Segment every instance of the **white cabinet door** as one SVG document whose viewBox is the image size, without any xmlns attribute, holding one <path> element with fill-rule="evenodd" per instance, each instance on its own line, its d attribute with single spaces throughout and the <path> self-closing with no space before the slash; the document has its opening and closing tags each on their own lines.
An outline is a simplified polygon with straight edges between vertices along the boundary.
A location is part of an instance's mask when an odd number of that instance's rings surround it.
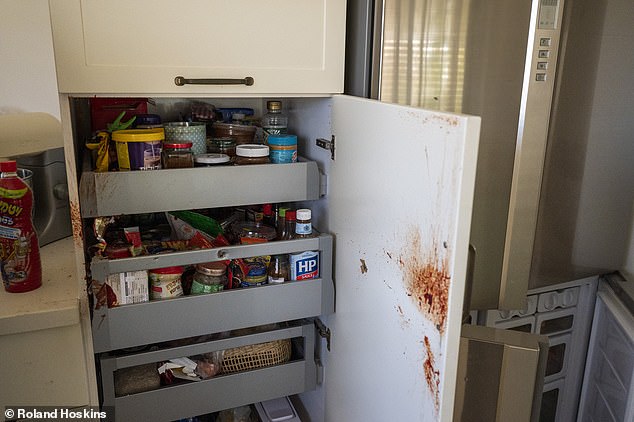
<svg viewBox="0 0 634 422">
<path fill-rule="evenodd" d="M 343 91 L 344 46 L 345 40 L 345 0 L 273 0 L 262 2 L 243 0 L 189 0 L 175 1 L 137 0 L 133 1 L 113 0 L 50 0 L 50 7 L 59 91 L 64 93 L 87 94 L 143 94 L 275 95 L 339 93 Z M 175 79 L 178 75 L 188 79 L 236 79 L 253 78 L 253 85 L 194 85 L 176 86 Z"/>
<path fill-rule="evenodd" d="M 331 351 L 325 354 L 325 420 L 333 421 L 451 421 L 452 417 L 463 300 L 467 267 L 468 244 L 480 118 L 434 112 L 346 96 L 333 96 L 332 125 L 336 141 L 335 158 L 329 169 L 329 231 L 335 235 L 335 262 L 336 310 L 327 322 L 332 333 Z"/>
</svg>

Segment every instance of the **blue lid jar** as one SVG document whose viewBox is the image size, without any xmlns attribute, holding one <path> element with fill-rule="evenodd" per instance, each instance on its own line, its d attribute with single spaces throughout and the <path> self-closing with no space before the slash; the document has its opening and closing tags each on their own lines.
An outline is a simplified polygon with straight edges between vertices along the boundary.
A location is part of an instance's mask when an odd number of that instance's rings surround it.
<svg viewBox="0 0 634 422">
<path fill-rule="evenodd" d="M 297 136 L 290 134 L 270 134 L 267 138 L 267 142 L 269 146 L 269 153 L 270 161 L 275 164 L 281 164 L 297 162 Z"/>
</svg>

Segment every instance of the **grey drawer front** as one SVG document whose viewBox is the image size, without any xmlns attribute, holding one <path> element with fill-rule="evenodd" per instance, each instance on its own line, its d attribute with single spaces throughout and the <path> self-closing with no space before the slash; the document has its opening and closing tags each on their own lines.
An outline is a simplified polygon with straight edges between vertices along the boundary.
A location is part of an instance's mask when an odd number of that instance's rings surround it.
<svg viewBox="0 0 634 422">
<path fill-rule="evenodd" d="M 104 400 L 103 406 L 115 406 L 115 417 L 117 421 L 143 420 L 166 421 L 203 414 L 314 389 L 316 385 L 317 375 L 317 367 L 314 354 L 315 342 L 315 330 L 311 321 L 304 321 L 301 325 L 272 331 L 211 342 L 121 357 L 110 357 L 106 354 L 100 359 Z M 304 337 L 303 358 L 294 360 L 284 364 L 227 375 L 220 375 L 209 380 L 187 383 L 166 387 L 156 390 L 115 398 L 113 374 L 118 369 L 169 358 L 192 355 L 204 352 L 292 337 Z"/>
<path fill-rule="evenodd" d="M 332 279 L 332 235 L 322 235 L 315 239 L 268 243 L 264 249 L 262 245 L 250 245 L 224 248 L 229 258 L 317 249 L 321 252 L 320 272 L 321 278 L 301 281 L 287 282 L 281 284 L 230 290 L 212 294 L 196 296 L 188 296 L 162 301 L 154 301 L 111 308 L 103 307 L 94 311 L 92 323 L 93 345 L 96 353 L 183 338 L 279 322 L 326 315 L 334 312 L 334 287 Z M 218 260 L 216 249 L 158 256 L 151 256 L 110 261 L 103 260 L 93 264 L 92 269 L 102 277 L 110 272 L 125 271 L 174 265 L 173 261 L 183 264 Z"/>
</svg>

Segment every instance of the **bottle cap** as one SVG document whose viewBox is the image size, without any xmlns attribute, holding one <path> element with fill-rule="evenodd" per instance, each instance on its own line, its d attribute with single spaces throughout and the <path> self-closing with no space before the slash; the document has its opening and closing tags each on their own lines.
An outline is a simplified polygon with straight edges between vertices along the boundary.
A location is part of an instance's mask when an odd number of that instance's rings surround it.
<svg viewBox="0 0 634 422">
<path fill-rule="evenodd" d="M 288 220 L 296 220 L 296 211 L 294 210 L 286 210 L 285 215 L 285 219 Z"/>
<path fill-rule="evenodd" d="M 263 204 L 263 208 L 262 206 L 264 216 L 265 215 L 272 215 L 273 213 L 272 204 L 268 203 L 267 204 Z"/>
<path fill-rule="evenodd" d="M 297 220 L 310 220 L 311 218 L 311 210 L 309 209 L 298 209 L 296 212 L 296 216 Z"/>
<path fill-rule="evenodd" d="M 288 209 L 287 207 L 280 207 L 278 211 L 278 215 L 282 218 L 284 218 Z"/>
<path fill-rule="evenodd" d="M 281 102 L 282 101 L 267 101 L 267 109 L 270 110 L 276 110 L 274 111 L 281 110 L 282 105 Z"/>
<path fill-rule="evenodd" d="M 14 160 L 9 160 L 11 161 L 6 161 L 0 162 L 0 172 L 16 172 L 17 170 L 17 162 Z"/>
</svg>

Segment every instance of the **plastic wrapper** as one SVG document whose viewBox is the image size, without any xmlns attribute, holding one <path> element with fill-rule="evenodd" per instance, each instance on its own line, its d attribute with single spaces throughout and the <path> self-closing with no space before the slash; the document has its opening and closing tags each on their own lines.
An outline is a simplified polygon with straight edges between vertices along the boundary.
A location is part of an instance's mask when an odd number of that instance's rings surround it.
<svg viewBox="0 0 634 422">
<path fill-rule="evenodd" d="M 172 384 L 176 379 L 180 379 L 188 381 L 199 381 L 211 378 L 218 374 L 221 370 L 221 363 L 222 351 L 211 352 L 194 359 L 186 357 L 171 359 L 169 361 L 161 363 L 158 369 L 158 373 L 161 379 L 161 383 L 164 385 Z"/>
</svg>

